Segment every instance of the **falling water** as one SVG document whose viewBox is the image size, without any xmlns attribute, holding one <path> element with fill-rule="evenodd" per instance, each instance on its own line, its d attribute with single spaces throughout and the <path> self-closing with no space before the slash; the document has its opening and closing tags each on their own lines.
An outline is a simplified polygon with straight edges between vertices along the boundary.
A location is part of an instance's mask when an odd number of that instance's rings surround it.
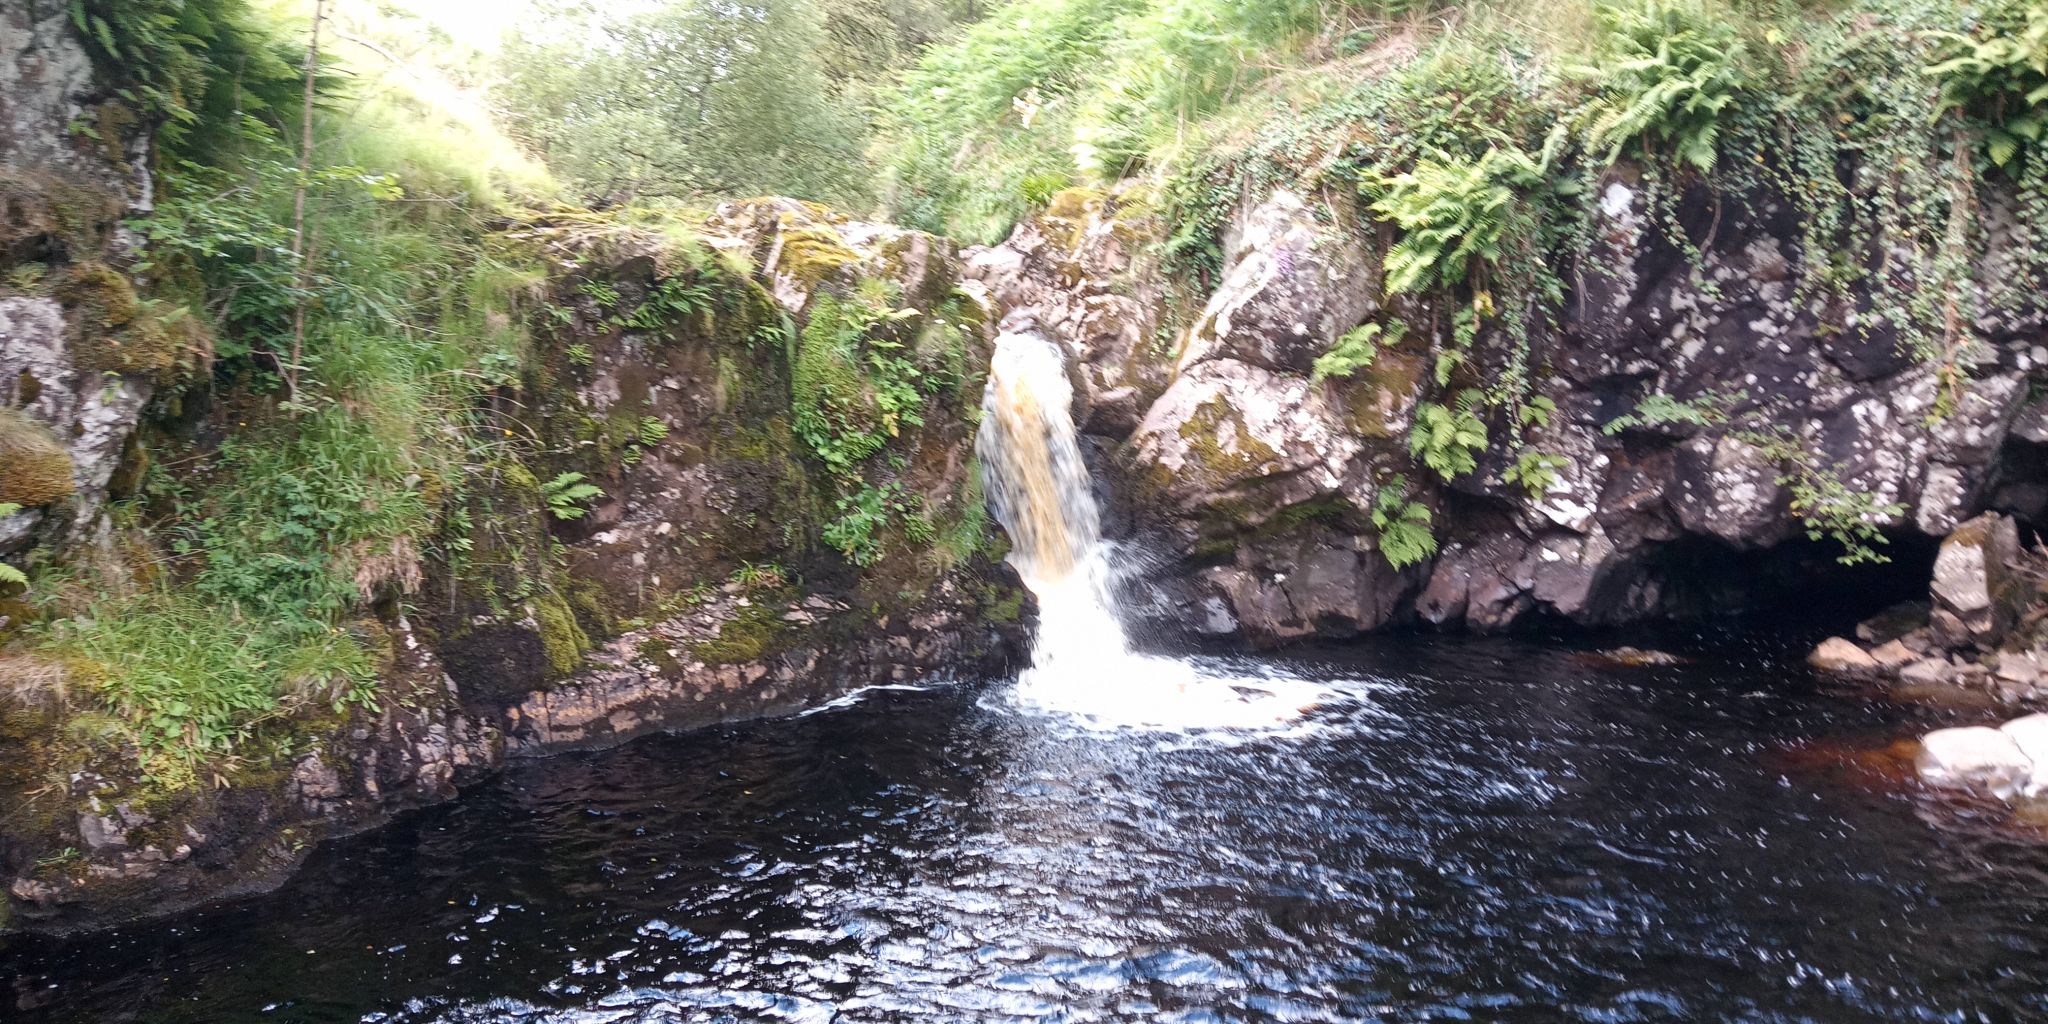
<svg viewBox="0 0 2048 1024">
<path fill-rule="evenodd" d="M 1134 653 L 1111 591 L 1119 551 L 1101 537 L 1100 516 L 1071 415 L 1073 392 L 1060 348 L 1036 332 L 1008 332 L 998 338 L 977 445 L 991 507 L 1013 540 L 1009 561 L 1038 601 L 1039 623 L 1030 666 L 1020 677 L 1015 696 L 1029 706 L 1075 714 L 1106 725 L 1175 728 L 1271 725 L 1291 721 L 1318 698 L 1316 688 L 1287 677 L 1221 674 L 1195 661 Z"/>
</svg>

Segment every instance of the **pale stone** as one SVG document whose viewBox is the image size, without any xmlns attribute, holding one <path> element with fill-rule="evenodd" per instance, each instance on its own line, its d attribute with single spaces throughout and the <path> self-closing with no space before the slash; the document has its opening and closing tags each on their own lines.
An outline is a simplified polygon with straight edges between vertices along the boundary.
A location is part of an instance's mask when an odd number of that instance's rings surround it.
<svg viewBox="0 0 2048 1024">
<path fill-rule="evenodd" d="M 1915 767 L 1922 780 L 1935 786 L 1977 790 L 2004 797 L 2015 792 L 2032 777 L 2034 763 L 2009 734 L 1998 729 L 1986 727 L 1965 727 L 1940 730 L 1923 736 Z"/>
<path fill-rule="evenodd" d="M 2048 790 L 2048 713 L 2037 713 L 2005 723 L 2000 729 L 2032 763 L 2032 770 L 2021 791 L 2023 795 L 2031 797 Z"/>
<path fill-rule="evenodd" d="M 1833 637 L 1824 641 L 1809 655 L 1808 662 L 1812 667 L 1825 671 L 1844 673 L 1865 673 L 1877 670 L 1878 664 L 1871 655 L 1853 642 L 1839 637 Z"/>
<path fill-rule="evenodd" d="M 1870 651 L 1869 656 L 1879 667 L 1888 670 L 1895 670 L 1915 660 L 1919 655 L 1901 641 L 1896 639 L 1885 643 Z"/>
</svg>

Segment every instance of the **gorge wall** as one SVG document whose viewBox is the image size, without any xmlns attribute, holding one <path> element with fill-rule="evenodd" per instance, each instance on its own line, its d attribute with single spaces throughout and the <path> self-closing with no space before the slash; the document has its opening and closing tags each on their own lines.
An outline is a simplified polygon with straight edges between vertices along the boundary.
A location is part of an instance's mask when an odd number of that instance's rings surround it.
<svg viewBox="0 0 2048 1024">
<path fill-rule="evenodd" d="M 1451 316 L 1411 297 L 1384 297 L 1382 261 L 1393 238 L 1340 193 L 1248 195 L 1225 229 L 1222 273 L 1190 303 L 1147 257 L 1168 226 L 1116 192 L 1066 192 L 1004 244 L 969 257 L 1005 325 L 1041 329 L 1073 354 L 1079 415 L 1128 509 L 1127 529 L 1170 560 L 1151 581 L 1157 625 L 1172 632 L 1272 643 L 1415 623 L 1494 630 L 1539 617 L 1602 625 L 1731 608 L 1784 582 L 1756 552 L 1774 552 L 1780 567 L 1831 562 L 1837 552 L 1812 544 L 1818 503 L 1884 534 L 1872 550 L 1900 555 L 1924 574 L 1933 539 L 1987 508 L 2037 522 L 2043 511 L 2043 407 L 2034 395 L 2047 358 L 2036 282 L 2021 282 L 2012 209 L 1991 210 L 1990 253 L 1955 297 L 1969 337 L 1944 359 L 1919 357 L 1868 312 L 1889 280 L 1872 274 L 1844 299 L 1799 288 L 1799 266 L 1828 256 L 1803 250 L 1804 226 L 1790 204 L 1770 195 L 1687 192 L 1678 208 L 1679 234 L 1659 226 L 1631 167 L 1616 167 L 1590 197 L 1588 246 L 1564 255 L 1569 290 L 1553 325 L 1537 327 L 1523 355 L 1490 330 L 1474 341 L 1475 359 L 1497 369 L 1517 359 L 1549 414 L 1513 424 L 1498 410 L 1474 424 L 1497 443 L 1479 446 L 1472 469 L 1446 479 L 1428 468 L 1414 440 L 1425 403 L 1453 408 L 1455 387 L 1432 379 L 1431 367 L 1451 341 Z M 1353 330 L 1393 314 L 1413 326 L 1352 375 L 1317 379 L 1316 362 Z M 1397 569 L 1383 551 L 1388 514 L 1423 509 L 1436 549 Z M 1556 459 L 1535 489 L 1513 479 L 1512 437 Z M 1176 301 L 1194 316 L 1184 335 L 1167 329 Z M 1642 414 L 1669 399 L 1680 415 Z"/>
</svg>

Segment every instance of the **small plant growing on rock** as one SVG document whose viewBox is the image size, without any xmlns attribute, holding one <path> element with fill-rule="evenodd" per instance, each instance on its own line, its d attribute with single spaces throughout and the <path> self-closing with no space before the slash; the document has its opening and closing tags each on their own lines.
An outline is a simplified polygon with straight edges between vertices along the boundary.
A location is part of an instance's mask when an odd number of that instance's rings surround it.
<svg viewBox="0 0 2048 1024">
<path fill-rule="evenodd" d="M 1460 161 L 1441 154 L 1419 161 L 1414 170 L 1377 181 L 1373 211 L 1405 232 L 1402 239 L 1385 255 L 1386 289 L 1391 294 L 1413 293 L 1435 285 L 1453 287 L 1467 280 L 1473 268 L 1497 262 L 1510 238 L 1534 233 L 1516 190 L 1540 185 L 1544 168 L 1520 149 L 1495 147 L 1475 161 Z"/>
<path fill-rule="evenodd" d="M 565 521 L 581 519 L 588 513 L 587 502 L 604 495 L 602 489 L 586 482 L 583 474 L 575 472 L 565 472 L 541 485 L 540 492 L 550 513 L 555 519 Z"/>
<path fill-rule="evenodd" d="M 1727 421 L 1729 407 L 1747 398 L 1746 390 L 1727 394 L 1709 390 L 1691 399 L 1677 399 L 1662 393 L 1652 394 L 1639 403 L 1635 412 L 1618 417 L 1601 428 L 1604 435 L 1613 436 L 1629 429 L 1670 425 L 1712 426 Z"/>
<path fill-rule="evenodd" d="M 1948 58 L 1925 69 L 1925 73 L 1940 80 L 1942 108 L 1960 110 L 1980 131 L 1984 153 L 1994 166 L 2007 167 L 2026 145 L 2038 143 L 2048 128 L 2048 6 L 2007 4 L 2007 9 L 2025 8 L 2024 21 L 2015 9 L 2004 17 L 1990 19 L 1999 30 L 1981 39 L 1957 33 L 1936 33 Z"/>
<path fill-rule="evenodd" d="M 1425 505 L 1407 498 L 1408 481 L 1405 476 L 1396 475 L 1382 486 L 1376 494 L 1371 519 L 1379 535 L 1379 549 L 1390 566 L 1399 569 L 1421 562 L 1433 556 L 1438 551 L 1438 543 L 1432 532 L 1432 513 Z"/>
<path fill-rule="evenodd" d="M 1633 0 L 1627 3 L 1606 3 L 1595 10 L 1602 32 L 1598 66 L 1577 69 L 1581 77 L 1593 82 L 1596 94 L 1581 111 L 1588 148 L 1605 151 L 1605 160 L 1611 164 L 1633 145 L 1648 155 L 1668 154 L 1677 164 L 1705 174 L 1716 164 L 1721 115 L 1745 86 L 1742 40 L 1733 22 L 1709 14 L 1698 0 Z"/>
<path fill-rule="evenodd" d="M 1446 480 L 1472 472 L 1477 466 L 1476 454 L 1486 448 L 1488 441 L 1487 427 L 1475 411 L 1482 397 L 1478 391 L 1468 389 L 1450 406 L 1437 403 L 1423 403 L 1418 407 L 1414 426 L 1410 436 L 1410 452 Z"/>
<path fill-rule="evenodd" d="M 1559 479 L 1561 473 L 1569 463 L 1568 459 L 1561 455 L 1530 449 L 1522 452 L 1514 463 L 1504 471 L 1503 478 L 1506 483 L 1523 488 L 1531 502 L 1539 501 Z"/>
<path fill-rule="evenodd" d="M 1890 559 L 1875 548 L 1888 543 L 1879 525 L 1902 514 L 1906 506 L 1899 503 L 1879 503 L 1874 494 L 1850 487 L 1832 468 L 1820 465 L 1813 454 L 1780 428 L 1768 432 L 1758 431 L 1737 435 L 1741 440 L 1756 447 L 1782 470 L 1776 482 L 1790 490 L 1789 511 L 1804 524 L 1809 540 L 1833 539 L 1844 549 L 1837 561 L 1844 565 L 1889 563 Z"/>
<path fill-rule="evenodd" d="M 28 582 L 27 576 L 19 568 L 0 562 L 0 586 L 26 586 Z M 0 519 L 18 513 L 21 509 L 20 504 L 0 502 Z"/>
<path fill-rule="evenodd" d="M 1370 366 L 1377 355 L 1383 336 L 1387 345 L 1398 345 L 1407 330 L 1404 324 L 1396 319 L 1386 330 L 1376 323 L 1365 324 L 1346 333 L 1323 355 L 1314 361 L 1311 382 L 1320 383 L 1331 377 L 1347 377 Z"/>
</svg>

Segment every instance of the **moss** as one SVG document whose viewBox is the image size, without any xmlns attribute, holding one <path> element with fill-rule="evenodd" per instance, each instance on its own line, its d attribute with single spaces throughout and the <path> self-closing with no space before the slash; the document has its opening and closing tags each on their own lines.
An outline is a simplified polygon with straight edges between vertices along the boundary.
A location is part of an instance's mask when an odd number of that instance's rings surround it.
<svg viewBox="0 0 2048 1024">
<path fill-rule="evenodd" d="M 45 175 L 0 175 L 0 268 L 13 266 L 17 262 L 36 262 L 54 258 L 82 260 L 104 249 L 125 208 L 125 200 L 112 191 L 88 185 L 69 183 Z"/>
<path fill-rule="evenodd" d="M 1374 359 L 1371 364 L 1340 383 L 1347 425 L 1357 436 L 1382 440 L 1394 438 L 1403 432 L 1396 426 L 1409 415 L 1427 369 L 1426 360 L 1414 354 L 1383 350 Z"/>
<path fill-rule="evenodd" d="M 793 639 L 787 624 L 781 621 L 778 607 L 764 602 L 757 602 L 738 609 L 736 616 L 723 624 L 716 639 L 693 643 L 690 648 L 692 655 L 708 665 L 732 664 L 758 661 L 765 657 L 788 649 Z"/>
<path fill-rule="evenodd" d="M 589 578 L 575 578 L 569 582 L 566 601 L 578 624 L 587 636 L 613 636 L 618 633 L 617 618 L 600 583 Z"/>
<path fill-rule="evenodd" d="M 127 277 L 103 263 L 89 261 L 68 267 L 53 285 L 53 294 L 76 317 L 75 362 L 82 370 L 148 377 L 165 384 L 174 381 L 188 358 L 210 350 L 210 339 L 202 325 L 183 308 L 163 309 L 159 303 L 141 300 Z"/>
<path fill-rule="evenodd" d="M 994 598 L 984 605 L 983 616 L 988 621 L 1007 624 L 1019 621 L 1022 615 L 1023 597 L 1022 591 L 1011 587 L 999 597 Z"/>
<path fill-rule="evenodd" d="M 1074 186 L 1053 195 L 1038 220 L 1038 227 L 1045 236 L 1070 252 L 1080 249 L 1095 211 L 1100 209 L 1105 195 L 1101 190 Z"/>
<path fill-rule="evenodd" d="M 781 249 L 775 265 L 776 273 L 792 277 L 809 289 L 831 277 L 843 268 L 859 262 L 861 256 L 844 244 L 837 233 L 828 229 L 785 224 L 779 234 Z"/>
<path fill-rule="evenodd" d="M 650 637 L 641 641 L 636 647 L 636 653 L 643 662 L 653 665 L 665 672 L 673 673 L 679 671 L 682 666 L 672 653 L 668 642 L 660 637 Z"/>
<path fill-rule="evenodd" d="M 75 492 L 74 463 L 67 450 L 40 422 L 17 410 L 0 408 L 0 504 L 10 503 L 33 509 Z"/>
<path fill-rule="evenodd" d="M 1194 468 L 1211 484 L 1226 485 L 1263 475 L 1278 462 L 1278 453 L 1268 445 L 1252 436 L 1240 417 L 1219 397 L 1199 406 L 1179 428 L 1179 434 L 1188 444 L 1188 454 Z M 1220 438 L 1226 424 L 1232 431 L 1232 446 L 1226 447 Z"/>
<path fill-rule="evenodd" d="M 581 665 L 583 654 L 591 648 L 591 642 L 576 620 L 567 603 L 555 594 L 545 594 L 532 599 L 533 612 L 547 661 L 555 673 L 564 676 L 572 674 Z"/>
</svg>

